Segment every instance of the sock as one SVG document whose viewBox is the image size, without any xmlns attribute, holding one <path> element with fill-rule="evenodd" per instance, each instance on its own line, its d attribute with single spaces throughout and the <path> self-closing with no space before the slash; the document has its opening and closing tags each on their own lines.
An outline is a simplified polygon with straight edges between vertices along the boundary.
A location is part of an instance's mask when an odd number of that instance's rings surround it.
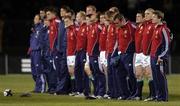
<svg viewBox="0 0 180 106">
<path fill-rule="evenodd" d="M 90 80 L 94 81 L 94 79 L 93 75 L 90 75 L 88 76 Z"/>
<path fill-rule="evenodd" d="M 155 93 L 155 89 L 154 85 L 153 80 L 149 80 L 149 84 L 148 82 L 149 88 L 149 93 L 150 91 L 149 96 L 151 97 L 155 97 L 156 96 Z"/>
<path fill-rule="evenodd" d="M 72 90 L 70 91 L 75 92 L 75 77 L 73 76 L 71 76 L 71 88 Z"/>
<path fill-rule="evenodd" d="M 139 80 L 138 82 L 137 80 L 137 95 L 138 97 L 142 97 L 142 90 L 144 83 L 144 81 L 143 80 Z"/>
</svg>

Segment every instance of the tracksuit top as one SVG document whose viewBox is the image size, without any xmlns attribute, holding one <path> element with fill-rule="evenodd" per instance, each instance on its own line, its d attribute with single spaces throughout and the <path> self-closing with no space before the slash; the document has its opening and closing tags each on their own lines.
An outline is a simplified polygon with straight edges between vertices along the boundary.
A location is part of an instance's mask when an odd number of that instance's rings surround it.
<svg viewBox="0 0 180 106">
<path fill-rule="evenodd" d="M 37 24 L 35 24 L 32 30 L 32 32 L 30 36 L 30 49 L 33 50 L 41 50 L 42 49 L 42 45 L 41 41 L 42 43 L 41 31 L 43 27 L 43 24 L 39 23 Z"/>
<path fill-rule="evenodd" d="M 150 56 L 154 57 L 158 57 L 157 56 L 161 58 L 166 58 L 168 54 L 169 47 L 170 41 L 170 32 L 166 25 L 162 24 L 158 25 L 156 25 L 154 30 L 153 33 L 152 39 L 151 42 L 151 47 Z"/>
<path fill-rule="evenodd" d="M 134 38 L 135 34 L 136 26 L 129 21 L 127 21 L 122 27 L 118 29 L 118 35 L 117 33 L 118 41 L 118 50 L 122 52 L 120 53 L 134 53 L 135 51 L 135 45 Z"/>
<path fill-rule="evenodd" d="M 76 49 L 76 39 L 77 41 L 76 36 L 76 29 L 75 25 L 70 25 L 72 26 L 67 27 L 66 32 L 67 30 L 67 56 L 70 56 L 75 55 Z"/>
<path fill-rule="evenodd" d="M 137 25 L 137 27 L 135 33 L 135 52 L 138 53 L 142 53 L 142 43 L 143 33 L 145 26 L 144 28 L 144 24 L 141 24 Z"/>
<path fill-rule="evenodd" d="M 142 45 L 143 54 L 145 55 L 149 55 L 150 51 L 150 47 L 151 43 L 150 45 L 151 42 L 150 42 L 152 38 L 152 36 L 154 29 L 154 23 L 153 25 L 152 20 L 151 20 L 144 22 L 145 27 L 143 32 Z"/>
</svg>

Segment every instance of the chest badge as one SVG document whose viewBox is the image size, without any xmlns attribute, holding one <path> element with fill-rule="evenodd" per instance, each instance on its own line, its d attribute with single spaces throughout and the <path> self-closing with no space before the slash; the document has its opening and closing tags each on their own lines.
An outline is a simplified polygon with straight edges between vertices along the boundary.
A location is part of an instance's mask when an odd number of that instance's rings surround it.
<svg viewBox="0 0 180 106">
<path fill-rule="evenodd" d="M 151 28 L 151 26 L 149 26 L 148 29 L 149 31 Z"/>
<path fill-rule="evenodd" d="M 158 37 L 156 34 L 155 36 L 156 40 Z"/>
<path fill-rule="evenodd" d="M 124 38 L 127 38 L 127 35 L 125 33 Z"/>
<path fill-rule="evenodd" d="M 126 31 L 125 29 L 124 34 L 127 34 L 127 30 Z"/>
<path fill-rule="evenodd" d="M 158 31 L 156 31 L 156 36 L 158 33 Z"/>
<path fill-rule="evenodd" d="M 148 34 L 151 32 L 147 31 L 147 35 Z"/>
<path fill-rule="evenodd" d="M 82 31 L 82 33 L 86 30 L 83 28 Z"/>
<path fill-rule="evenodd" d="M 140 30 L 139 33 L 140 34 L 143 32 Z"/>
<path fill-rule="evenodd" d="M 53 30 L 54 29 L 52 25 L 50 29 Z"/>
<path fill-rule="evenodd" d="M 95 32 L 93 28 L 92 32 L 91 37 L 94 37 L 94 34 Z"/>
<path fill-rule="evenodd" d="M 73 32 L 71 32 L 70 34 L 71 38 L 73 36 Z"/>
</svg>

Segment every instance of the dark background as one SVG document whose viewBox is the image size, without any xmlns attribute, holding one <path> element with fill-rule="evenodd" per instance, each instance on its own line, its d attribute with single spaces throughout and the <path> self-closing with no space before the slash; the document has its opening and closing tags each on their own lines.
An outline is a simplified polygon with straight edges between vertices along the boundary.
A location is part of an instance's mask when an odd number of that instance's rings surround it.
<svg viewBox="0 0 180 106">
<path fill-rule="evenodd" d="M 178 10 L 180 10 L 180 0 L 0 0 L 0 21 L 1 25 L 0 29 L 2 32 L 0 36 L 0 55 L 3 57 L 1 54 L 7 54 L 14 57 L 12 61 L 13 64 L 17 57 L 18 58 L 22 57 L 27 56 L 26 54 L 29 44 L 29 37 L 34 15 L 38 13 L 40 8 L 48 6 L 54 6 L 58 9 L 63 5 L 67 5 L 71 7 L 74 11 L 85 10 L 86 6 L 91 4 L 96 6 L 98 11 L 105 11 L 112 6 L 117 6 L 122 13 L 129 19 L 132 21 L 135 21 L 135 16 L 137 11 L 139 10 L 143 10 L 150 7 L 156 9 L 162 10 L 165 14 L 165 20 L 172 33 L 174 34 L 174 39 L 171 45 L 171 53 L 173 57 L 172 61 L 175 61 L 175 64 L 173 64 L 176 69 L 180 71 L 179 62 L 180 53 L 180 49 L 178 48 L 180 45 L 179 40 L 180 42 L 180 20 L 179 22 L 180 17 L 178 13 Z M 1 66 L 3 63 L 2 61 Z"/>
</svg>

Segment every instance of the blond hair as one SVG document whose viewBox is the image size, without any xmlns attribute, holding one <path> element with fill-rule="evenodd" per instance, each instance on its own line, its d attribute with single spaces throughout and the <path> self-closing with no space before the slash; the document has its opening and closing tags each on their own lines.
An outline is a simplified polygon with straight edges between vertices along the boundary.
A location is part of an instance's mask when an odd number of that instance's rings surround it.
<svg viewBox="0 0 180 106">
<path fill-rule="evenodd" d="M 164 13 L 163 12 L 159 10 L 156 10 L 152 13 L 155 15 L 159 18 L 161 18 L 162 21 L 164 18 Z"/>
<path fill-rule="evenodd" d="M 153 8 L 149 8 L 144 11 L 149 11 L 153 13 L 155 10 Z"/>
<path fill-rule="evenodd" d="M 76 14 L 80 14 L 80 16 L 84 19 L 86 19 L 86 13 L 84 11 L 80 11 Z"/>
</svg>

